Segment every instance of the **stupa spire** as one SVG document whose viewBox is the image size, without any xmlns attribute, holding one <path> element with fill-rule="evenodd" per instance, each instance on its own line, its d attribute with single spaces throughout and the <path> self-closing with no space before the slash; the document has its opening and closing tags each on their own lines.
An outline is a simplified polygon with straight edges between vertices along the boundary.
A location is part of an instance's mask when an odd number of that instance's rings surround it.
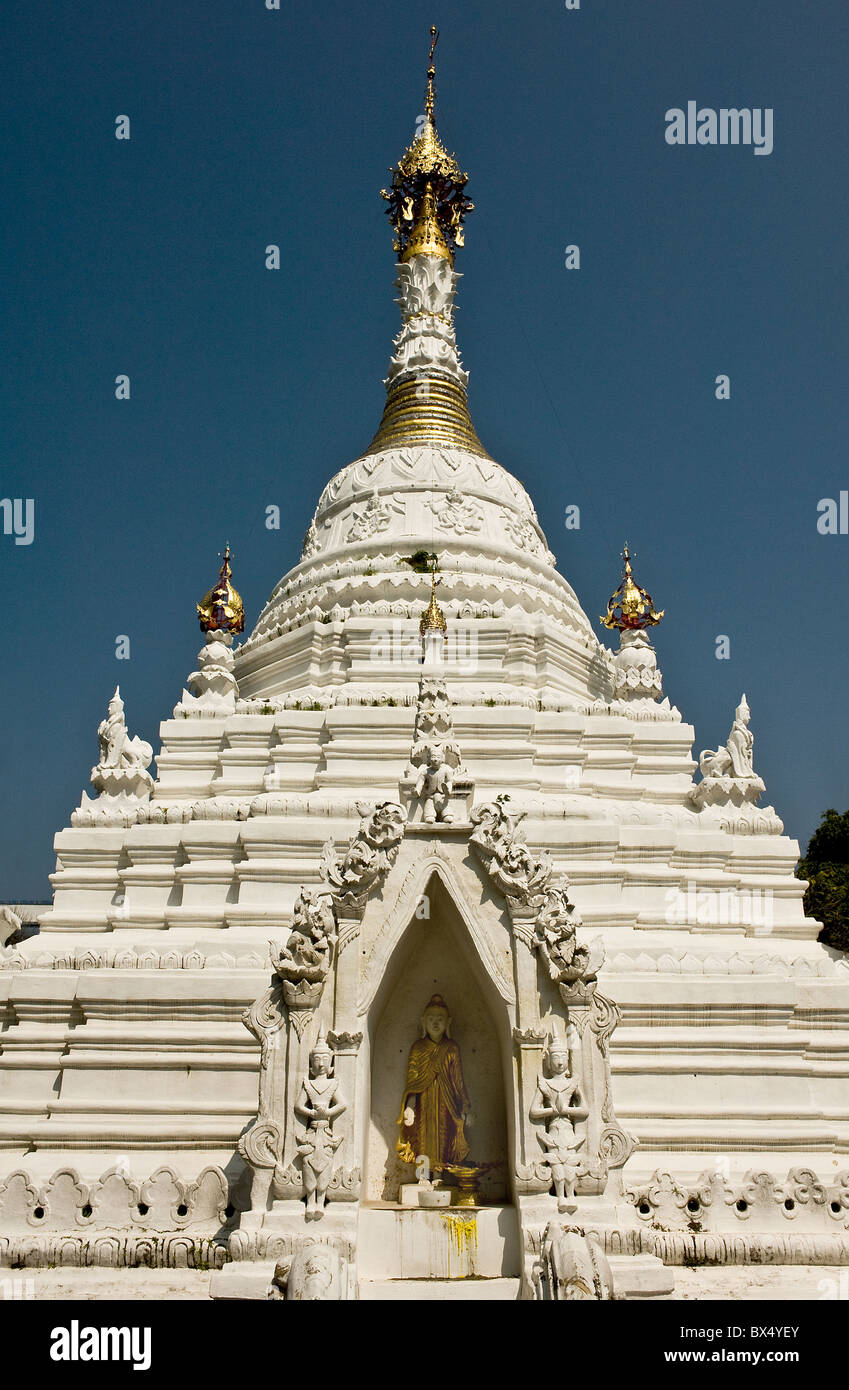
<svg viewBox="0 0 849 1390">
<path fill-rule="evenodd" d="M 435 72 L 434 55 L 439 36 L 439 32 L 435 25 L 430 27 L 431 39 L 429 65 L 427 75 L 425 106 L 426 116 L 430 123 L 434 124 L 435 98 Z"/>
<path fill-rule="evenodd" d="M 231 555 L 229 542 L 225 548 L 217 582 L 196 606 L 200 626 L 205 638 L 205 645 L 198 654 L 198 669 L 190 674 L 180 702 L 174 709 L 174 717 L 179 718 L 198 712 L 215 716 L 225 716 L 235 712 L 238 686 L 234 673 L 234 655 L 232 649 L 235 635 L 244 631 L 244 608 L 242 599 L 232 582 Z"/>
<path fill-rule="evenodd" d="M 416 136 L 391 172 L 391 185 L 381 191 L 394 232 L 393 247 L 399 258 L 397 282 L 403 327 L 395 340 L 387 381 L 387 401 L 380 427 L 366 454 L 372 454 L 392 448 L 428 445 L 459 448 L 488 458 L 469 417 L 466 391 L 468 376 L 461 365 L 453 327 L 453 303 L 458 277 L 453 268 L 456 249 L 464 244 L 463 221 L 474 205 L 464 194 L 468 176 L 440 142 L 436 129 L 434 52 L 439 33 L 433 25 L 423 115 L 418 118 Z"/>
<path fill-rule="evenodd" d="M 608 601 L 606 614 L 598 619 L 607 629 L 619 631 L 620 645 L 612 660 L 613 702 L 658 701 L 662 694 L 662 677 L 657 665 L 656 653 L 650 643 L 645 629 L 658 624 L 665 614 L 663 610 L 656 611 L 649 592 L 637 584 L 633 576 L 630 551 L 627 542 L 622 553 L 623 565 L 623 579 Z"/>
<path fill-rule="evenodd" d="M 463 245 L 463 220 L 474 205 L 463 193 L 469 176 L 462 171 L 454 155 L 450 156 L 438 138 L 435 116 L 435 75 L 434 52 L 439 35 L 435 26 L 431 26 L 431 47 L 425 94 L 425 111 L 414 139 L 394 168 L 390 169 L 392 180 L 390 188 L 381 190 L 381 196 L 390 204 L 387 210 L 395 233 L 394 248 L 403 263 L 414 253 L 409 247 L 423 219 L 427 218 L 435 222 L 439 241 L 452 264 L 456 247 Z"/>
</svg>

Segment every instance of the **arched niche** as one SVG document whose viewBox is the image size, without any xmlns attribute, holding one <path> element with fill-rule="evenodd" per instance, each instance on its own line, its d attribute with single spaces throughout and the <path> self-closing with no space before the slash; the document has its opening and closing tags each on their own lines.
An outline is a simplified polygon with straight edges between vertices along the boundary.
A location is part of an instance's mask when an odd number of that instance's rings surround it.
<svg viewBox="0 0 849 1390">
<path fill-rule="evenodd" d="M 407 1170 L 397 1159 L 398 1120 L 403 1097 L 410 1046 L 421 1035 L 420 1020 L 426 1004 L 434 993 L 443 995 L 452 1017 L 451 1034 L 460 1047 L 466 1086 L 471 1100 L 473 1122 L 467 1134 L 473 1160 L 486 1162 L 499 1160 L 501 1166 L 482 1180 L 480 1192 L 487 1201 L 509 1200 L 512 1153 L 512 1058 L 511 1025 L 507 1005 L 482 962 L 463 917 L 438 871 L 432 873 L 418 902 L 426 904 L 427 915 L 413 914 L 390 956 L 367 1014 L 368 1053 L 366 1114 L 364 1199 L 368 1201 L 399 1201 L 399 1179 Z"/>
</svg>

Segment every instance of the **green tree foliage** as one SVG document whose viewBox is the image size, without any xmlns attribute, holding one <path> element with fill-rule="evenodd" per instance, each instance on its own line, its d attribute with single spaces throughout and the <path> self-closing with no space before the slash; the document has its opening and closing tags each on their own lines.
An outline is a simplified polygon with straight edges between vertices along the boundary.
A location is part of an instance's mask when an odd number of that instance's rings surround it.
<svg viewBox="0 0 849 1390">
<path fill-rule="evenodd" d="M 413 571 L 420 574 L 429 573 L 436 573 L 439 567 L 437 554 L 421 550 L 417 551 L 409 557 L 402 557 L 397 563 L 404 563 L 410 566 Z"/>
<path fill-rule="evenodd" d="M 807 853 L 800 861 L 796 871 L 797 877 L 810 881 L 803 900 L 806 914 L 824 923 L 819 939 L 827 945 L 849 952 L 849 810 L 841 814 L 832 808 L 825 812 L 808 846 Z"/>
</svg>

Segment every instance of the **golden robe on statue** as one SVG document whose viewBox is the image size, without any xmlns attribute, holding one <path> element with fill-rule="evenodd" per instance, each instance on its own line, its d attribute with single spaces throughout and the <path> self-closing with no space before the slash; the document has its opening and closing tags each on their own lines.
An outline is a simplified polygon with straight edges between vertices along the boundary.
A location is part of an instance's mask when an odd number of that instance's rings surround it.
<svg viewBox="0 0 849 1390">
<path fill-rule="evenodd" d="M 432 1171 L 439 1171 L 448 1163 L 460 1163 L 470 1154 L 465 1135 L 464 1116 L 471 1108 L 463 1077 L 460 1049 L 452 1039 L 444 1037 L 437 1041 L 426 1035 L 413 1043 L 409 1057 L 406 1085 L 399 1119 L 400 1133 L 397 1150 L 403 1162 L 412 1163 L 421 1155 L 426 1155 Z M 408 1106 L 413 1109 L 415 1117 L 412 1125 L 404 1126 L 404 1111 Z"/>
</svg>

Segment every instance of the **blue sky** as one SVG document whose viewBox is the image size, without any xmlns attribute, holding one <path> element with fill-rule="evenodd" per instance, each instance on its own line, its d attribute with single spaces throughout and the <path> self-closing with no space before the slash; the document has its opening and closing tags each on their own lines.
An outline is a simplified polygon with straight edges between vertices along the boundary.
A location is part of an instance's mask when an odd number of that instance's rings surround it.
<svg viewBox="0 0 849 1390">
<path fill-rule="evenodd" d="M 429 24 L 437 23 L 439 132 L 472 176 L 457 325 L 476 427 L 487 449 L 528 486 L 559 564 L 593 620 L 619 579 L 619 553 L 626 538 L 636 553 L 635 572 L 667 613 L 655 639 L 668 694 L 696 730 L 696 752 L 725 738 L 742 690 L 751 704 L 757 769 L 790 833 L 806 841 L 826 806 L 849 806 L 845 704 L 849 662 L 843 628 L 849 537 L 817 533 L 817 502 L 847 489 L 847 7 L 835 0 L 794 7 L 740 0 L 583 0 L 577 12 L 561 3 L 291 6 L 268 12 L 262 0 L 153 0 L 128 6 L 85 0 L 47 12 L 26 0 L 6 0 L 0 92 L 5 143 L 3 444 L 0 496 L 35 499 L 35 542 L 25 547 L 0 534 L 7 655 L 2 691 L 4 827 L 0 901 L 48 897 L 53 833 L 69 820 L 97 755 L 96 727 L 119 680 L 131 729 L 158 747 L 158 723 L 174 707 L 199 646 L 194 602 L 212 582 L 228 538 L 251 626 L 277 579 L 298 560 L 300 541 L 325 480 L 366 446 L 379 420 L 390 344 L 397 325 L 390 234 L 378 192 L 421 112 Z M 692 99 L 704 106 L 773 108 L 775 150 L 667 145 L 663 113 Z M 284 269 L 265 270 L 266 244 L 281 244 Z M 564 269 L 564 247 L 581 245 L 581 271 Z M 264 529 L 265 507 L 282 506 L 281 531 Z M 564 529 L 564 508 L 581 505 L 581 530 Z M 131 140 L 114 139 L 116 115 L 131 116 Z M 131 376 L 131 400 L 115 401 L 117 374 Z M 714 399 L 717 374 L 731 376 L 731 400 Z M 116 635 L 130 636 L 131 660 L 115 660 Z M 716 635 L 731 637 L 731 659 L 716 660 Z"/>
</svg>

